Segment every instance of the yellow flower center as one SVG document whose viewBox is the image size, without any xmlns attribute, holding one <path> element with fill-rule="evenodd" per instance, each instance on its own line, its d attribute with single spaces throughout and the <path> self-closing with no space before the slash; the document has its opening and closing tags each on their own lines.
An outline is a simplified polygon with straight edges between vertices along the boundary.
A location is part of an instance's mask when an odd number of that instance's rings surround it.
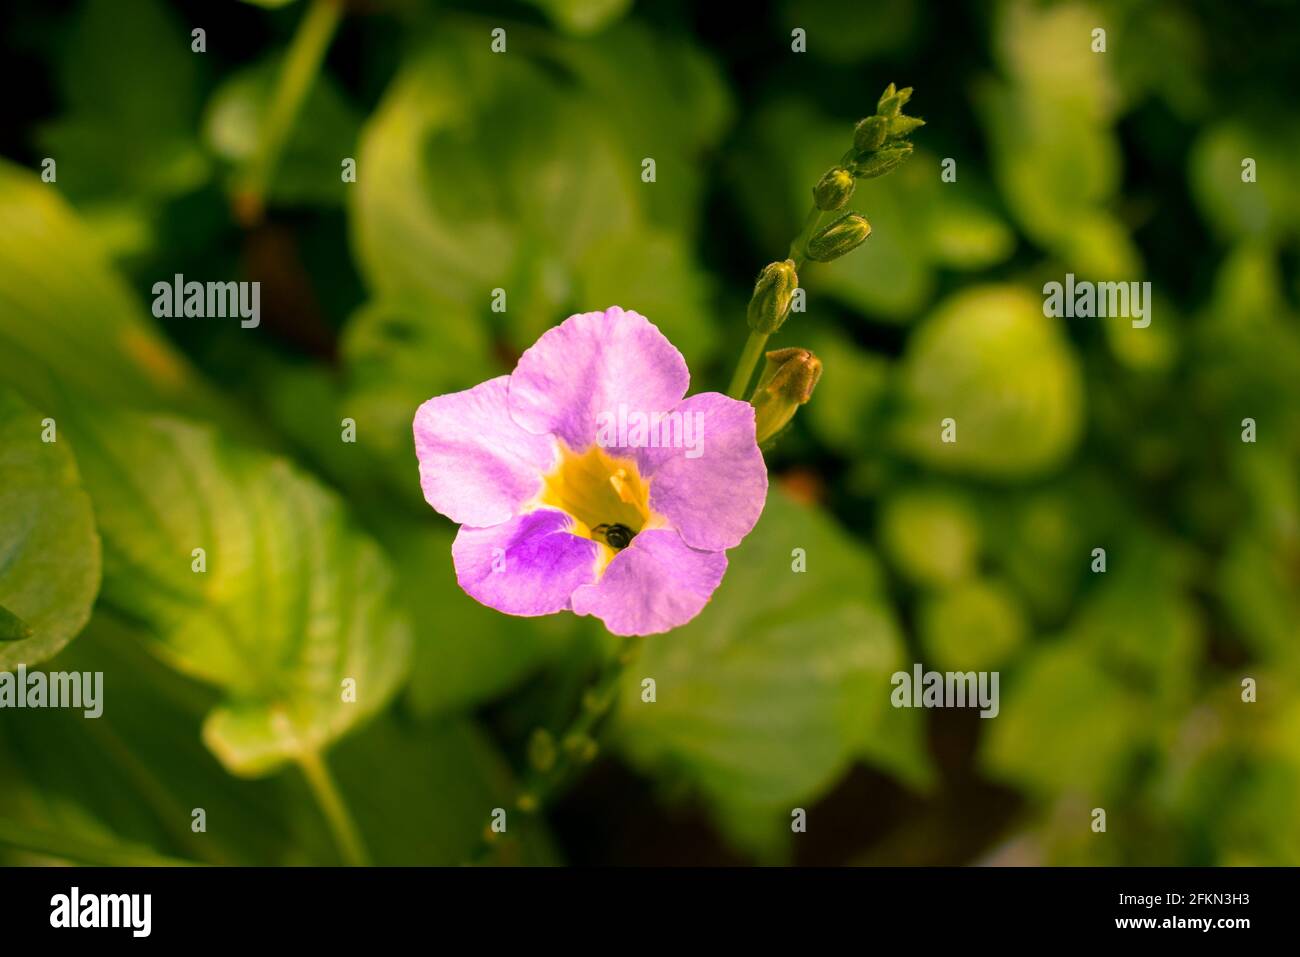
<svg viewBox="0 0 1300 957">
<path fill-rule="evenodd" d="M 656 522 L 649 506 L 649 482 L 641 477 L 633 460 L 614 458 L 596 445 L 579 454 L 562 445 L 559 465 L 545 477 L 537 505 L 562 510 L 575 520 L 574 533 L 603 545 L 600 564 L 601 571 L 616 552 L 627 545 L 633 536 Z"/>
</svg>

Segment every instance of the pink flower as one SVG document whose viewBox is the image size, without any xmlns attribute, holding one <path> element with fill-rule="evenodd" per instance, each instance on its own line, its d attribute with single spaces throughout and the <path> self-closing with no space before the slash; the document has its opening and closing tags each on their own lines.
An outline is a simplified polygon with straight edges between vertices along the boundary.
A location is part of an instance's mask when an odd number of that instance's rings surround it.
<svg viewBox="0 0 1300 957">
<path fill-rule="evenodd" d="M 565 611 L 595 615 L 616 635 L 661 633 L 686 623 L 700 612 L 724 576 L 727 550 L 737 545 L 754 526 L 763 508 L 767 487 L 766 465 L 756 443 L 753 407 L 715 392 L 685 398 L 690 376 L 683 357 L 653 324 L 637 313 L 616 308 L 573 316 L 548 331 L 521 357 L 513 373 L 422 403 L 414 418 L 414 435 L 423 491 L 428 504 L 461 526 L 451 551 L 461 589 L 481 603 L 511 615 L 536 616 Z"/>
</svg>

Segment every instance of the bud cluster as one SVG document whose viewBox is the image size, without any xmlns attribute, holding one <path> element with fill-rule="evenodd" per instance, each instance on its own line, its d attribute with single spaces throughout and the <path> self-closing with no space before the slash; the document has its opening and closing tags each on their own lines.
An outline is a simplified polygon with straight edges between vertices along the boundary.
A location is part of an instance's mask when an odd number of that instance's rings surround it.
<svg viewBox="0 0 1300 957">
<path fill-rule="evenodd" d="M 767 362 L 750 400 L 755 410 L 756 437 L 761 447 L 770 442 L 790 423 L 800 406 L 808 402 L 823 370 L 819 358 L 804 348 L 789 348 L 761 353 L 767 338 L 779 330 L 789 314 L 799 283 L 798 271 L 808 262 L 830 262 L 847 254 L 868 239 L 873 229 L 864 214 L 846 209 L 854 193 L 857 180 L 882 176 L 900 165 L 913 151 L 908 136 L 925 122 L 901 112 L 913 93 L 910 87 L 898 90 L 892 82 L 880 97 L 874 114 L 861 120 L 855 127 L 852 147 L 823 174 L 812 189 L 814 205 L 801 232 L 793 239 L 787 259 L 767 264 L 758 276 L 748 308 L 748 321 L 751 331 L 728 393 L 734 398 L 742 397 L 761 354 Z M 827 212 L 836 214 L 829 224 L 822 226 L 820 221 Z"/>
<path fill-rule="evenodd" d="M 895 169 L 911 154 L 913 147 L 907 137 L 925 123 L 922 119 L 903 114 L 902 109 L 913 95 L 911 86 L 900 90 L 891 83 L 880 97 L 874 114 L 863 119 L 855 127 L 852 147 L 838 165 L 828 170 L 812 189 L 816 210 L 827 212 L 842 210 L 854 194 L 856 180 L 879 177 Z M 872 227 L 859 213 L 846 212 L 807 240 L 806 252 L 809 259 L 825 262 L 841 257 L 859 245 L 869 236 Z"/>
<path fill-rule="evenodd" d="M 913 147 L 907 137 L 925 123 L 922 119 L 906 115 L 901 112 L 912 96 L 912 88 L 908 87 L 898 90 L 892 82 L 880 97 L 875 114 L 860 121 L 855 127 L 852 172 L 857 179 L 873 178 L 893 171 L 912 151 Z"/>
</svg>

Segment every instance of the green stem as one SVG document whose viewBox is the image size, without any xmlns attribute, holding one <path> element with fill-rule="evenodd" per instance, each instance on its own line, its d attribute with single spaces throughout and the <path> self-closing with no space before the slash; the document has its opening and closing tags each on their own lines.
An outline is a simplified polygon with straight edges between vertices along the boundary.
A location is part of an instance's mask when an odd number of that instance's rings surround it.
<svg viewBox="0 0 1300 957">
<path fill-rule="evenodd" d="M 236 208 L 242 221 L 249 225 L 259 222 L 264 214 L 266 194 L 283 150 L 305 99 L 314 82 L 342 15 L 343 0 L 312 0 L 290 44 L 269 106 L 260 126 L 260 138 L 255 152 L 242 177 L 236 196 Z"/>
<path fill-rule="evenodd" d="M 824 213 L 814 205 L 806 217 L 803 227 L 791 244 L 788 257 L 795 262 L 796 272 L 807 262 L 807 242 L 814 234 L 820 223 Z"/>
<path fill-rule="evenodd" d="M 559 751 L 554 766 L 544 771 L 534 771 L 528 783 L 521 792 L 521 798 L 532 796 L 538 808 L 552 795 L 576 762 L 576 755 L 570 745 L 577 741 L 590 738 L 595 734 L 597 727 L 609 712 L 617 696 L 618 687 L 627 668 L 638 658 L 644 639 L 638 635 L 625 639 L 616 653 L 605 662 L 596 680 L 583 694 L 578 713 L 559 739 Z"/>
<path fill-rule="evenodd" d="M 742 399 L 754 374 L 755 369 L 762 357 L 769 335 L 755 330 L 751 330 L 742 351 L 728 388 L 727 394 L 733 399 Z M 807 243 L 821 223 L 823 212 L 813 205 L 805 219 L 802 229 L 792 242 L 789 249 L 788 258 L 794 261 L 796 273 L 807 262 Z"/>
<path fill-rule="evenodd" d="M 756 330 L 751 329 L 726 394 L 735 399 L 742 399 L 754 372 L 756 366 L 761 358 L 769 336 Z"/>
<path fill-rule="evenodd" d="M 134 866 L 198 866 L 196 862 L 167 857 L 148 849 L 127 845 L 107 845 L 66 835 L 23 826 L 8 820 L 0 819 L 0 845 L 31 853 L 87 866 L 129 867 Z"/>
<path fill-rule="evenodd" d="M 369 858 L 354 821 L 322 757 L 314 751 L 306 751 L 298 756 L 297 761 L 318 804 L 328 823 L 336 844 L 345 862 L 351 866 L 369 866 Z"/>
<path fill-rule="evenodd" d="M 602 721 L 609 713 L 616 699 L 619 686 L 626 670 L 638 658 L 644 642 L 644 637 L 633 636 L 624 640 L 617 652 L 605 661 L 598 676 L 582 695 L 578 712 L 559 736 L 554 762 L 545 768 L 531 768 L 515 799 L 515 809 L 528 816 L 539 813 L 573 769 L 591 759 L 594 755 L 584 754 L 580 747 L 593 739 Z M 485 830 L 485 839 L 470 863 L 485 863 L 492 853 L 494 834 Z"/>
</svg>

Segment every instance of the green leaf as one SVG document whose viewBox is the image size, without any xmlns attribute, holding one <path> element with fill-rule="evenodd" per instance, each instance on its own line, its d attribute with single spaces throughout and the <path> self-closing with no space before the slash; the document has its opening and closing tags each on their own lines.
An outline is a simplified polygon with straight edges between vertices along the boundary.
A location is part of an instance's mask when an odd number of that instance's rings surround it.
<svg viewBox="0 0 1300 957">
<path fill-rule="evenodd" d="M 408 699 L 414 711 L 423 715 L 452 713 L 480 704 L 510 689 L 573 637 L 580 622 L 570 614 L 529 620 L 502 614 L 471 599 L 458 585 L 451 557 L 452 530 L 431 519 L 418 524 L 405 520 L 383 533 L 398 574 L 398 588 L 420 638 L 415 647 Z"/>
<path fill-rule="evenodd" d="M 1218 124 L 1203 131 L 1192 149 L 1189 164 L 1190 187 L 1202 213 L 1218 236 L 1225 239 L 1258 238 L 1277 239 L 1296 233 L 1300 207 L 1291 180 L 1293 158 L 1300 147 L 1300 128 L 1291 123 L 1272 123 L 1267 129 L 1253 128 L 1236 120 Z M 1255 181 L 1243 182 L 1243 161 L 1254 160 Z"/>
<path fill-rule="evenodd" d="M 627 234 L 599 245 L 586 256 L 578 268 L 578 280 L 583 302 L 610 304 L 636 303 L 627 307 L 643 313 L 664 331 L 683 355 L 696 360 L 707 353 L 717 339 L 706 307 L 712 294 L 706 276 L 696 268 L 690 253 L 672 233 L 647 229 L 635 234 Z"/>
<path fill-rule="evenodd" d="M 563 40 L 526 46 L 525 51 L 535 50 L 540 60 L 554 56 L 578 81 L 600 115 L 615 131 L 618 140 L 637 165 L 645 156 L 656 159 L 658 176 L 653 185 L 641 183 L 636 195 L 652 222 L 686 236 L 694 236 L 705 211 L 708 165 L 700 159 L 719 147 L 736 111 L 724 72 L 703 50 L 689 41 L 629 20 L 591 40 Z M 626 81 L 631 74 L 639 79 L 634 84 Z"/>
<path fill-rule="evenodd" d="M 210 430 L 176 419 L 110 412 L 82 416 L 70 429 L 84 451 L 83 467 L 105 544 L 104 602 L 148 625 L 154 651 L 172 666 L 221 690 L 223 699 L 204 720 L 204 740 L 233 773 L 260 775 L 301 753 L 320 750 L 384 706 L 406 675 L 410 638 L 407 623 L 393 605 L 393 577 L 380 550 L 354 527 L 339 499 L 283 461 L 225 443 Z M 346 700 L 344 682 L 355 682 L 355 701 Z M 195 571 L 202 556 L 207 570 Z"/>
<path fill-rule="evenodd" d="M 1109 548 L 1107 570 L 1080 605 L 1068 629 L 1069 639 L 1092 651 L 1099 662 L 1129 688 L 1140 688 L 1146 701 L 1172 712 L 1188 706 L 1194 689 L 1194 668 L 1201 659 L 1203 642 L 1200 616 L 1187 591 L 1188 557 L 1178 540 L 1165 540 L 1142 527 L 1131 528 Z"/>
<path fill-rule="evenodd" d="M 984 206 L 971 200 L 965 192 L 950 198 L 941 192 L 941 188 L 936 190 L 928 209 L 928 236 L 931 254 L 937 264 L 969 271 L 985 269 L 1004 261 L 1009 257 L 1015 246 L 1015 234 L 1003 220 L 994 215 Z M 934 160 L 922 153 L 921 162 Z M 910 162 L 917 163 L 915 155 Z"/>
<path fill-rule="evenodd" d="M 994 176 L 1009 208 L 1027 234 L 1040 244 L 1058 251 L 1068 247 L 1080 223 L 1097 214 L 1097 207 L 1112 197 L 1120 172 L 1119 146 L 1112 132 L 1089 121 L 1086 115 L 1038 92 L 990 83 L 980 89 L 978 99 L 991 143 Z"/>
<path fill-rule="evenodd" d="M 679 233 L 665 228 L 652 215 L 650 198 L 661 185 L 640 182 L 642 153 L 627 146 L 626 103 L 556 79 L 555 59 L 577 60 L 573 41 L 544 46 L 545 70 L 521 42 L 518 55 L 495 56 L 480 37 L 449 29 L 405 63 L 363 130 L 358 149 L 359 181 L 350 191 L 349 220 L 356 257 L 372 298 L 350 320 L 343 336 L 348 388 L 343 407 L 358 420 L 360 441 L 382 451 L 398 475 L 410 476 L 410 419 L 419 403 L 433 395 L 463 389 L 512 368 L 515 357 L 547 329 L 573 313 L 618 305 L 645 313 L 694 365 L 716 341 L 709 287 Z M 608 73 L 602 53 L 577 76 L 593 84 Z M 618 46 L 645 53 L 634 32 Z M 691 137 L 693 143 L 715 133 L 704 128 Z M 682 155 L 679 143 L 662 158 Z"/>
<path fill-rule="evenodd" d="M 391 866 L 452 866 L 466 864 L 474 858 L 494 808 L 509 808 L 518 787 L 509 766 L 485 732 L 463 716 L 436 721 L 408 722 L 387 715 L 359 734 L 341 744 L 331 758 L 336 778 L 376 863 Z M 534 823 L 512 815 L 506 832 L 513 838 L 501 851 L 501 862 L 516 865 L 554 865 L 558 858 L 546 832 Z M 400 771 L 401 787 L 375 785 L 392 779 Z M 412 801 L 421 809 L 413 814 Z"/>
<path fill-rule="evenodd" d="M 0 605 L 0 641 L 15 641 L 32 637 L 32 628 L 24 621 L 5 608 Z"/>
<path fill-rule="evenodd" d="M 1240 676 L 1234 675 L 1198 693 L 1198 707 L 1189 713 L 1179 731 L 1176 760 L 1168 762 L 1161 783 L 1161 793 L 1173 807 L 1160 807 L 1162 813 L 1175 815 L 1202 829 L 1220 864 L 1286 866 L 1300 854 L 1300 821 L 1294 811 L 1300 791 L 1300 714 L 1294 668 L 1250 670 L 1250 675 L 1258 681 L 1259 701 L 1245 704 Z"/>
<path fill-rule="evenodd" d="M 1112 200 L 1122 174 L 1122 155 L 1113 124 L 1120 97 L 1111 75 L 1110 56 L 1092 53 L 1088 41 L 1097 17 L 1084 5 L 1044 7 L 1022 1 L 999 6 L 996 50 L 1003 77 L 978 84 L 974 96 L 989 140 L 994 177 L 1011 212 L 1030 237 L 1065 259 L 1067 267 L 1092 276 L 1128 273 L 1140 268 L 1138 256 L 1124 229 L 1111 225 L 1103 207 Z"/>
<path fill-rule="evenodd" d="M 1127 777 L 1129 763 L 1144 740 L 1155 733 L 1141 699 L 1100 668 L 1086 648 L 1066 643 L 1046 647 L 1030 658 L 1013 680 L 1002 683 L 1000 715 L 990 722 L 981 750 L 981 763 L 992 774 L 1038 795 L 1068 792 L 1099 799 L 1113 792 Z"/>
<path fill-rule="evenodd" d="M 889 360 L 861 349 L 845 336 L 828 328 L 813 331 L 805 343 L 822 361 L 824 370 L 813 399 L 799 415 L 805 417 L 818 437 L 828 446 L 862 457 L 882 447 L 879 425 L 891 383 L 891 370 Z"/>
<path fill-rule="evenodd" d="M 11 670 L 16 664 L 38 665 L 62 649 L 84 627 L 100 586 L 101 550 L 90 501 L 84 490 L 66 436 L 53 432 L 58 441 L 42 442 L 43 417 L 8 390 L 0 390 L 0 670 Z"/>
<path fill-rule="evenodd" d="M 1055 624 L 1062 621 L 1089 573 L 1092 548 L 1109 541 L 1132 517 L 1119 507 L 1109 486 L 1068 479 L 1062 483 L 1001 495 L 985 495 L 981 500 L 982 540 L 1001 573 L 1015 588 L 1036 617 Z"/>
<path fill-rule="evenodd" d="M 0 819 L 10 824 L 11 834 L 0 833 L 0 843 L 48 849 L 40 858 L 69 859 L 78 864 L 157 864 L 160 857 L 215 864 L 275 864 L 311 862 L 294 852 L 290 838 L 295 819 L 300 817 L 279 780 L 243 781 L 228 774 L 199 740 L 202 715 L 214 698 L 212 692 L 172 672 L 147 655 L 134 626 L 99 610 L 79 639 L 47 666 L 52 670 L 102 675 L 99 718 L 87 719 L 81 709 L 34 709 L 23 712 L 22 721 L 0 721 Z M 207 831 L 194 831 L 193 809 L 204 809 Z"/>
<path fill-rule="evenodd" d="M 440 305 L 429 299 L 424 306 L 409 306 L 376 301 L 364 305 L 349 318 L 341 343 L 345 372 L 342 394 L 332 401 L 339 417 L 348 416 L 357 422 L 357 448 L 387 464 L 386 474 L 393 487 L 402 491 L 411 504 L 425 507 L 417 483 L 411 480 L 415 466 L 412 426 L 415 409 L 431 396 L 465 389 L 507 371 L 492 353 L 489 333 L 470 308 L 446 299 Z"/>
<path fill-rule="evenodd" d="M 1028 291 L 1012 286 L 982 286 L 963 291 L 944 301 L 908 342 L 901 375 L 903 413 L 897 424 L 896 439 L 907 453 L 931 467 L 945 471 L 992 478 L 1015 478 L 1040 474 L 1060 465 L 1073 452 L 1083 425 L 1083 377 L 1069 345 L 1053 321 L 1043 316 L 1041 304 Z M 943 441 L 943 420 L 956 420 L 956 441 Z"/>
<path fill-rule="evenodd" d="M 671 634 L 647 641 L 642 658 L 629 670 L 618 710 L 617 738 L 622 750 L 635 764 L 659 776 L 678 777 L 705 794 L 724 823 L 733 809 L 789 815 L 789 808 L 823 794 L 857 757 L 880 754 L 874 739 L 903 716 L 891 714 L 889 677 L 904 664 L 903 645 L 872 557 L 816 510 L 796 505 L 774 489 L 758 526 L 740 546 L 729 553 L 729 572 L 711 602 L 696 620 Z M 910 742 L 912 767 L 926 773 L 918 735 Z M 641 697 L 643 678 L 655 679 L 657 700 L 646 704 Z M 798 548 L 805 551 L 807 571 L 792 571 Z M 898 767 L 905 763 L 895 755 L 883 763 Z"/>
<path fill-rule="evenodd" d="M 1230 541 L 1214 578 L 1215 588 L 1235 629 L 1248 649 L 1265 661 L 1296 662 L 1300 655 L 1297 639 L 1297 624 L 1300 620 L 1300 575 L 1295 571 L 1300 565 L 1300 546 L 1294 538 L 1288 539 L 1276 530 L 1252 524 L 1243 527 Z"/>
<path fill-rule="evenodd" d="M 223 407 L 197 376 L 187 361 L 159 334 L 144 305 L 108 263 L 101 248 L 55 190 L 30 173 L 0 161 L 0 297 L 0 378 L 43 406 L 58 408 L 72 391 L 80 404 L 124 404 L 168 407 L 204 415 L 221 415 Z"/>
<path fill-rule="evenodd" d="M 292 770 L 253 782 L 230 776 L 201 742 L 202 720 L 218 694 L 164 667 L 146 653 L 142 635 L 120 619 L 98 612 L 80 640 L 55 662 L 58 669 L 105 674 L 104 714 L 89 722 L 77 711 L 49 709 L 29 712 L 21 724 L 0 723 L 0 859 L 10 864 L 64 859 L 93 864 L 158 864 L 176 858 L 203 863 L 268 866 L 338 863 L 336 847 L 301 776 Z M 492 808 L 506 805 L 517 787 L 504 760 L 484 733 L 464 718 L 413 724 L 385 716 L 340 744 L 330 757 L 335 778 L 377 865 L 462 865 L 472 856 Z M 528 827 L 512 850 L 518 863 L 554 863 L 555 857 L 544 830 Z M 193 809 L 204 809 L 206 831 L 193 831 Z M 34 849 L 24 856 L 5 858 L 4 846 Z M 418 795 L 424 812 L 411 816 L 411 795 Z M 380 779 L 401 785 L 374 787 Z"/>
<path fill-rule="evenodd" d="M 159 0 L 87 0 L 73 20 L 58 76 L 66 112 L 37 130 L 36 139 L 44 154 L 57 162 L 57 187 L 73 200 L 116 252 L 137 253 L 153 244 L 152 220 L 161 201 L 197 188 L 207 181 L 211 169 L 194 133 L 203 56 L 191 52 L 190 28 Z"/>
<path fill-rule="evenodd" d="M 683 226 L 698 189 L 681 192 L 671 171 L 699 145 L 717 137 L 718 120 L 710 118 L 683 133 L 681 114 L 673 115 L 677 127 L 667 132 L 630 103 L 609 93 L 610 57 L 598 44 L 584 63 L 585 45 L 536 43 L 522 48 L 525 55 L 494 56 L 478 35 L 451 30 L 417 52 L 403 67 L 363 131 L 358 152 L 358 168 L 364 171 L 351 195 L 350 221 L 359 263 L 375 301 L 427 314 L 436 323 L 436 309 L 449 303 L 495 323 L 517 351 L 528 347 L 539 333 L 570 313 L 617 305 L 646 312 L 692 361 L 710 340 L 711 317 L 690 260 L 674 247 L 674 235 L 659 237 L 655 225 Z M 609 302 L 591 300 L 613 282 L 630 283 L 655 271 L 646 267 L 646 259 L 667 273 L 676 309 L 660 317 L 624 293 Z M 618 31 L 616 46 L 640 62 L 654 63 L 654 46 L 640 31 Z M 554 58 L 573 65 L 575 82 L 563 84 L 555 78 Z M 654 183 L 641 181 L 643 159 L 649 157 L 660 167 Z M 508 293 L 504 311 L 490 312 L 497 287 Z M 675 198 L 666 209 L 659 194 L 667 190 Z"/>
<path fill-rule="evenodd" d="M 1022 648 L 1028 634 L 1028 626 L 1015 594 L 996 580 L 972 579 L 958 583 L 924 599 L 919 612 L 920 632 L 928 662 L 941 671 L 995 671 Z"/>
<path fill-rule="evenodd" d="M 1216 276 L 1213 296 L 1194 328 L 1195 344 L 1190 364 L 1195 374 L 1195 393 L 1208 419 L 1227 422 L 1239 429 L 1245 416 L 1264 421 L 1259 410 L 1270 409 L 1270 428 L 1261 432 L 1261 440 L 1300 441 L 1300 402 L 1296 401 L 1295 383 L 1300 380 L 1300 324 L 1286 302 L 1277 255 L 1267 243 L 1239 243 L 1224 260 Z"/>
<path fill-rule="evenodd" d="M 882 549 L 899 572 L 916 584 L 937 586 L 956 583 L 975 572 L 980 550 L 980 532 L 977 517 L 961 494 L 939 488 L 914 488 L 908 487 L 889 497 L 882 505 L 879 526 Z"/>
</svg>

